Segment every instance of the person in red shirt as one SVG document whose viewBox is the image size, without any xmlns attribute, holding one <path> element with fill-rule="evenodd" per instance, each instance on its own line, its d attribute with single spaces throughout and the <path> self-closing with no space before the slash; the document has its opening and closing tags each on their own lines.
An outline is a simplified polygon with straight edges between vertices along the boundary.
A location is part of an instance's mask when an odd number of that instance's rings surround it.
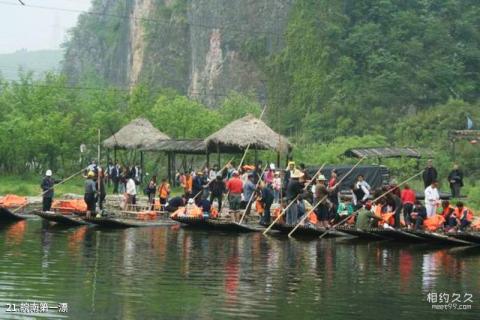
<svg viewBox="0 0 480 320">
<path fill-rule="evenodd" d="M 411 228 L 412 224 L 411 214 L 413 210 L 414 205 L 416 201 L 416 195 L 414 190 L 410 189 L 409 185 L 405 184 L 404 188 L 401 192 L 401 198 L 403 206 L 403 210 L 404 220 L 407 227 Z"/>
<path fill-rule="evenodd" d="M 239 176 L 238 171 L 234 171 L 231 179 L 228 181 L 226 186 L 229 192 L 228 198 L 229 202 L 230 210 L 233 211 L 235 221 L 239 220 L 239 212 L 241 200 L 241 196 L 243 191 L 243 183 Z"/>
</svg>

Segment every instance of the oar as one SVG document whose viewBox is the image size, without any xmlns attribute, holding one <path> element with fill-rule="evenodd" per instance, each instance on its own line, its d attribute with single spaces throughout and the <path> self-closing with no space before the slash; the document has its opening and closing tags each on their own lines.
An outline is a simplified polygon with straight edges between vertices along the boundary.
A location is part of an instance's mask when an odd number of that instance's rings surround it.
<svg viewBox="0 0 480 320">
<path fill-rule="evenodd" d="M 338 226 L 344 223 L 349 219 L 352 217 L 357 215 L 361 209 L 358 209 L 350 215 L 331 227 L 331 228 L 325 231 L 319 238 L 320 239 L 327 235 L 330 231 L 332 231 Z M 391 188 L 391 189 L 385 192 L 376 198 L 372 200 L 372 204 L 376 202 L 388 194 L 392 192 L 396 188 Z M 395 187 L 398 187 L 410 181 L 423 173 L 424 169 L 418 173 L 402 182 Z"/>
<path fill-rule="evenodd" d="M 285 208 L 281 210 L 280 214 L 278 216 L 267 228 L 263 233 L 265 236 L 271 228 L 277 223 L 284 214 L 297 199 L 298 199 L 298 194 Z M 326 164 L 327 163 L 323 163 L 314 176 L 314 177 L 318 175 L 324 167 Z M 309 183 L 305 186 L 303 190 L 306 190 L 310 184 L 315 180 L 312 178 Z M 280 199 L 280 204 L 282 201 L 282 199 Z"/>
<path fill-rule="evenodd" d="M 266 164 L 255 186 L 255 188 L 250 197 L 246 207 L 242 215 L 240 221 L 239 219 L 239 224 L 242 224 L 243 220 L 250 205 L 253 199 L 255 192 L 262 181 L 262 178 L 268 166 L 268 164 Z"/>
<path fill-rule="evenodd" d="M 53 186 L 42 192 L 39 196 L 43 196 L 46 193 L 51 190 L 56 186 L 58 186 L 70 180 L 79 174 L 83 172 L 86 168 L 83 168 L 83 169 L 74 174 L 58 183 Z M 18 207 L 12 211 L 14 213 L 28 205 L 28 203 L 26 203 L 19 207 Z"/>
<path fill-rule="evenodd" d="M 303 223 L 309 216 L 328 196 L 329 195 L 325 195 L 319 202 L 318 200 L 317 204 L 301 219 L 288 235 L 288 237 L 292 237 L 292 234 L 297 230 L 299 226 L 303 224 Z M 350 175 L 350 173 L 354 171 L 354 169 L 367 157 L 363 156 L 346 174 L 342 175 L 344 176 L 334 185 L 333 190 L 337 188 L 343 181 L 346 177 Z"/>
<path fill-rule="evenodd" d="M 233 161 L 234 157 L 232 157 L 223 167 L 220 171 L 217 172 L 221 172 Z M 203 191 L 204 190 L 200 190 L 193 198 L 195 200 Z M 208 187 L 211 183 L 211 182 L 215 180 L 210 180 L 207 184 L 206 186 Z"/>
</svg>

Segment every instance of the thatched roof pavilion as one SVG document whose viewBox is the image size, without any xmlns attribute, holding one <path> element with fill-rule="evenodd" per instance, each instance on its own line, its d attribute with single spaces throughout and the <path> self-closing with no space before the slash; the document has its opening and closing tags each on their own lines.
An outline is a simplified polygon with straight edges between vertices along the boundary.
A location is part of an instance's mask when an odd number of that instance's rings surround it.
<svg viewBox="0 0 480 320">
<path fill-rule="evenodd" d="M 110 149 L 147 149 L 160 140 L 168 140 L 171 138 L 156 128 L 147 120 L 143 118 L 137 118 L 129 123 L 103 142 L 103 146 Z"/>
<path fill-rule="evenodd" d="M 232 153 L 241 152 L 250 145 L 250 149 L 261 150 L 275 150 L 279 152 L 289 152 L 293 148 L 288 139 L 274 131 L 263 122 L 250 114 L 240 119 L 234 121 L 205 139 L 206 144 L 209 152 L 214 152 L 219 151 L 223 153 Z"/>
</svg>

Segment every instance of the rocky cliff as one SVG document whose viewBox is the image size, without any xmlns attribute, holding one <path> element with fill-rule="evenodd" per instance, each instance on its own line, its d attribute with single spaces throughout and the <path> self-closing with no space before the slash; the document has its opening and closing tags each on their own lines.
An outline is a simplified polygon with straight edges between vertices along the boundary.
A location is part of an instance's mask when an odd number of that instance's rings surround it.
<svg viewBox="0 0 480 320">
<path fill-rule="evenodd" d="M 63 66 L 65 72 L 74 83 L 93 78 L 115 86 L 129 87 L 138 83 L 143 83 L 156 88 L 174 88 L 211 106 L 215 106 L 231 90 L 246 93 L 253 93 L 261 100 L 265 98 L 266 86 L 262 63 L 264 57 L 279 50 L 282 46 L 282 37 L 293 0 L 128 0 L 124 1 L 104 0 L 94 0 L 90 12 L 81 16 L 77 26 L 72 30 L 70 40 L 65 44 L 66 50 Z"/>
</svg>

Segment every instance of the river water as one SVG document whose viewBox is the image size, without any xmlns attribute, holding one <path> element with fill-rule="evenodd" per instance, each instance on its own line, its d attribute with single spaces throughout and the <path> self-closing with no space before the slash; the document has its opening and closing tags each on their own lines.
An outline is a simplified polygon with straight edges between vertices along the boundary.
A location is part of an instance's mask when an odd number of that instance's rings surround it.
<svg viewBox="0 0 480 320">
<path fill-rule="evenodd" d="M 0 226 L 0 319 L 21 318 L 122 319 L 228 319 L 232 318 L 277 319 L 480 319 L 480 248 L 454 248 L 444 249 L 423 245 L 402 245 L 385 242 L 361 242 L 354 240 L 299 241 L 276 236 L 265 237 L 260 233 L 235 235 L 185 229 L 178 226 L 119 230 L 102 230 L 91 227 L 65 228 L 48 224 L 39 220 L 31 220 Z M 471 310 L 443 310 L 434 309 L 447 300 L 460 300 L 453 303 Z M 39 313 L 34 304 L 52 307 L 48 312 Z M 53 309 L 62 303 L 60 311 Z M 16 311 L 11 313 L 14 303 Z"/>
</svg>

